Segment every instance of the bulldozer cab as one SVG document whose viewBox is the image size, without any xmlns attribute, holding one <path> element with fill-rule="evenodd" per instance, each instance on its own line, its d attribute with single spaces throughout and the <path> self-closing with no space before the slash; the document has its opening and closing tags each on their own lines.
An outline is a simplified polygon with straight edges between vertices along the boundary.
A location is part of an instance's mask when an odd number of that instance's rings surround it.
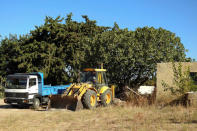
<svg viewBox="0 0 197 131">
<path fill-rule="evenodd" d="M 106 76 L 106 70 L 104 69 L 97 69 L 87 68 L 89 69 L 84 69 L 82 73 L 81 71 L 80 78 L 80 82 L 83 83 L 90 83 L 94 85 L 96 87 L 107 86 L 108 84 Z"/>
</svg>

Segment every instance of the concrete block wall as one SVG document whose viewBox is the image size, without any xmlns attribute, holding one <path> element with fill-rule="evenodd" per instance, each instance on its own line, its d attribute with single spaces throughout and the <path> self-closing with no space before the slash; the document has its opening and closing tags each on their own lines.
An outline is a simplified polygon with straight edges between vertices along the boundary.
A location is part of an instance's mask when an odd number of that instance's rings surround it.
<svg viewBox="0 0 197 131">
<path fill-rule="evenodd" d="M 157 66 L 157 74 L 156 72 L 157 84 L 156 82 L 157 89 L 156 100 L 160 102 L 165 99 L 165 101 L 169 101 L 175 97 L 171 95 L 170 91 L 164 91 L 164 89 L 162 85 L 162 81 L 163 81 L 169 85 L 172 86 L 174 86 L 173 81 L 173 74 L 172 63 L 170 62 L 166 63 L 158 63 Z M 183 71 L 189 67 L 190 67 L 190 72 L 197 72 L 197 62 L 181 62 L 181 63 L 183 70 Z M 178 64 L 179 63 L 175 63 L 176 67 Z"/>
</svg>

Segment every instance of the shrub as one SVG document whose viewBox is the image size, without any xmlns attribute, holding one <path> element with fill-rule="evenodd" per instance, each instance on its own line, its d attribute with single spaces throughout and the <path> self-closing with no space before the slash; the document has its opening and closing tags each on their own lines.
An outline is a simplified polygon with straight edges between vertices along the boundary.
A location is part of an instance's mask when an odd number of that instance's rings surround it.
<svg viewBox="0 0 197 131">
<path fill-rule="evenodd" d="M 162 86 L 164 87 L 164 91 L 166 91 L 170 90 L 171 94 L 176 95 L 182 95 L 186 93 L 187 92 L 193 91 L 197 91 L 197 84 L 196 86 L 195 82 L 190 75 L 190 68 L 189 66 L 184 68 L 183 67 L 181 63 L 178 63 L 178 65 L 174 63 L 172 63 L 173 75 L 173 86 L 168 85 L 168 84 L 163 81 L 162 82 Z"/>
<path fill-rule="evenodd" d="M 0 98 L 3 98 L 4 96 L 4 88 L 5 82 L 5 78 L 4 78 L 0 76 Z"/>
</svg>

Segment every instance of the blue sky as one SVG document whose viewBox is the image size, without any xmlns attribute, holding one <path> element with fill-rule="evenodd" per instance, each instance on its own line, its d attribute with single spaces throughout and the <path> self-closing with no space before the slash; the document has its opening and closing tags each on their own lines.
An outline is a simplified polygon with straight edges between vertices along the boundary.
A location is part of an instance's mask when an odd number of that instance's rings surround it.
<svg viewBox="0 0 197 131">
<path fill-rule="evenodd" d="M 116 21 L 121 28 L 129 28 L 130 30 L 134 30 L 138 27 L 151 26 L 157 28 L 161 27 L 175 33 L 176 35 L 180 37 L 185 48 L 189 50 L 187 56 L 197 59 L 197 0 L 0 0 L 0 35 L 4 38 L 5 36 L 9 36 L 9 34 L 15 34 L 20 35 L 28 33 L 33 30 L 35 25 L 39 26 L 44 23 L 45 16 L 50 16 L 55 17 L 59 15 L 64 16 L 71 12 L 73 13 L 73 19 L 78 21 L 82 21 L 81 15 L 87 15 L 91 19 L 96 20 L 98 25 L 108 26 L 112 26 Z"/>
</svg>

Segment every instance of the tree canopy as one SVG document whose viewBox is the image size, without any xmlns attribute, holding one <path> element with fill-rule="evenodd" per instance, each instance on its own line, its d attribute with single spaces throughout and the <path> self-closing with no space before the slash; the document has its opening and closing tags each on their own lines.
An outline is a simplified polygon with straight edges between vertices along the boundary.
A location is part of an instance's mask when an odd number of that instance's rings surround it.
<svg viewBox="0 0 197 131">
<path fill-rule="evenodd" d="M 37 72 L 39 71 L 44 73 L 46 84 L 63 84 L 77 81 L 77 73 L 84 68 L 91 67 L 97 68 L 102 62 L 108 71 L 107 73 L 110 83 L 114 83 L 120 86 L 126 85 L 137 86 L 142 84 L 153 77 L 154 77 L 156 69 L 156 64 L 160 62 L 177 61 L 175 62 L 190 61 L 185 54 L 186 50 L 181 42 L 180 38 L 173 33 L 162 28 L 155 29 L 154 27 L 148 27 L 138 28 L 133 31 L 127 29 L 120 29 L 116 22 L 113 27 L 98 26 L 95 20 L 91 20 L 86 16 L 82 16 L 84 19 L 83 23 L 72 20 L 72 14 L 68 14 L 66 18 L 58 16 L 58 18 L 46 17 L 43 25 L 37 26 L 27 34 L 19 37 L 12 35 L 8 38 L 1 39 L 0 52 L 0 75 L 4 77 L 9 74 L 23 72 Z"/>
</svg>

